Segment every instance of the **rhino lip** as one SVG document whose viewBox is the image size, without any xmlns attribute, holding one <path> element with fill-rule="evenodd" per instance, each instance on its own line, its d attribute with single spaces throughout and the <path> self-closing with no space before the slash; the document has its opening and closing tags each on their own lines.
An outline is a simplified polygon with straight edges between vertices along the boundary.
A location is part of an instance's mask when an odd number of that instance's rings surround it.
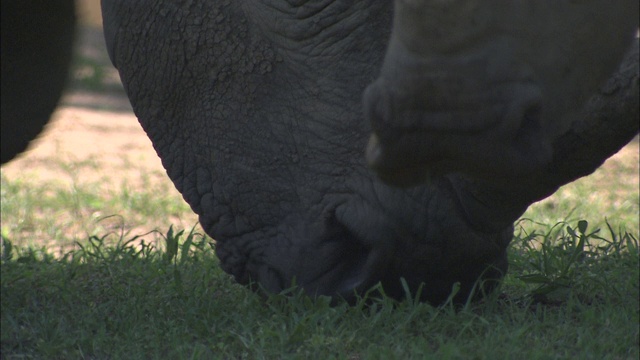
<svg viewBox="0 0 640 360">
<path fill-rule="evenodd" d="M 342 298 L 351 302 L 358 294 L 362 293 L 375 284 L 377 280 L 376 273 L 381 258 L 379 253 L 376 249 L 365 246 L 363 241 L 350 232 L 340 223 L 341 228 L 338 233 L 332 230 L 332 238 L 323 241 L 323 246 L 333 247 L 332 253 L 324 264 L 323 269 L 317 272 L 301 285 L 309 295 L 326 295 L 336 298 Z"/>
</svg>

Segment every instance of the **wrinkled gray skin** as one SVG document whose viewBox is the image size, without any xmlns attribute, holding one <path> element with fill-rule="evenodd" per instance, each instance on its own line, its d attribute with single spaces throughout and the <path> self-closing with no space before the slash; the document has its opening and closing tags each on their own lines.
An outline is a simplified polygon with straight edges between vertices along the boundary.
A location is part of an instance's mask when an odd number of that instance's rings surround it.
<svg viewBox="0 0 640 360">
<path fill-rule="evenodd" d="M 389 183 L 406 186 L 426 181 L 432 176 L 458 171 L 495 181 L 499 177 L 508 184 L 516 177 L 540 175 L 553 159 L 552 141 L 569 130 L 574 122 L 583 120 L 585 103 L 610 76 L 620 63 L 636 34 L 639 2 L 635 0 L 595 0 L 573 1 L 543 0 L 443 0 L 399 1 L 395 2 L 394 25 L 389 46 L 379 77 L 366 91 L 364 98 L 366 117 L 371 121 L 375 135 L 371 137 L 367 153 L 369 164 Z"/>
<path fill-rule="evenodd" d="M 254 283 L 271 293 L 298 284 L 310 295 L 325 295 L 352 300 L 380 281 L 388 295 L 402 297 L 401 276 L 414 293 L 422 283 L 421 299 L 437 304 L 446 300 L 457 281 L 462 286 L 455 300 L 465 301 L 477 279 L 483 279 L 479 288 L 489 292 L 507 269 L 506 248 L 512 236 L 514 222 L 531 202 L 552 193 L 562 183 L 574 179 L 579 173 L 551 179 L 530 191 L 525 187 L 505 189 L 495 184 L 455 174 L 433 177 L 429 184 L 406 189 L 386 185 L 367 168 L 364 154 L 371 128 L 364 116 L 362 103 L 363 91 L 380 73 L 392 26 L 392 3 L 385 1 L 155 1 L 103 0 L 102 5 L 106 41 L 110 56 L 120 75 L 135 112 L 154 145 L 172 181 L 199 217 L 204 230 L 217 240 L 217 252 L 224 270 L 234 275 L 239 283 Z M 619 94 L 637 93 L 637 70 L 620 76 L 620 84 L 614 84 Z M 600 163 L 626 142 L 622 141 L 594 154 Z M 602 100 L 605 117 L 619 117 L 620 106 L 605 109 L 612 101 Z M 599 164 L 586 166 L 592 172 Z"/>
<path fill-rule="evenodd" d="M 1 122 L 0 163 L 8 162 L 27 148 L 29 144 L 44 128 L 57 104 L 67 80 L 72 54 L 75 26 L 75 6 L 73 0 L 1 0 L 1 58 Z"/>
</svg>

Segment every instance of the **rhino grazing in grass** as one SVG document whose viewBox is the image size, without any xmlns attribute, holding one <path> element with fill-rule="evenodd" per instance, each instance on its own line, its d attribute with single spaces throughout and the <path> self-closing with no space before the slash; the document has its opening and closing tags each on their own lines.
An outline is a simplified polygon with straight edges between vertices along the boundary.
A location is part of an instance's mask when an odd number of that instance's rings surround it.
<svg viewBox="0 0 640 360">
<path fill-rule="evenodd" d="M 554 192 L 561 185 L 589 173 L 630 140 L 638 132 L 638 100 L 637 1 L 395 1 L 377 1 L 148 1 L 102 0 L 106 44 L 136 114 L 178 190 L 197 214 L 205 231 L 216 240 L 221 266 L 242 284 L 255 283 L 268 292 L 277 292 L 296 284 L 310 294 L 352 300 L 380 282 L 388 296 L 403 297 L 402 278 L 413 293 L 422 285 L 421 299 L 438 305 L 448 298 L 456 282 L 461 286 L 454 301 L 466 301 L 475 285 L 481 294 L 491 291 L 507 269 L 506 249 L 513 235 L 513 223 L 531 203 Z M 369 142 L 367 160 L 385 182 L 368 168 L 364 152 Z"/>
<path fill-rule="evenodd" d="M 102 0 L 105 42 L 136 114 L 178 190 L 197 214 L 205 231 L 215 239 L 221 266 L 242 284 L 256 284 L 268 292 L 277 292 L 296 284 L 310 295 L 326 295 L 351 301 L 380 282 L 386 294 L 400 299 L 406 294 L 402 280 L 414 294 L 421 286 L 420 299 L 437 305 L 447 300 L 455 286 L 460 285 L 453 301 L 465 301 L 470 295 L 490 292 L 508 269 L 506 249 L 513 236 L 513 224 L 531 203 L 552 194 L 559 186 L 590 173 L 638 133 L 638 1 L 486 0 L 435 1 L 323 0 L 314 1 L 256 0 L 205 0 L 157 1 Z"/>
</svg>

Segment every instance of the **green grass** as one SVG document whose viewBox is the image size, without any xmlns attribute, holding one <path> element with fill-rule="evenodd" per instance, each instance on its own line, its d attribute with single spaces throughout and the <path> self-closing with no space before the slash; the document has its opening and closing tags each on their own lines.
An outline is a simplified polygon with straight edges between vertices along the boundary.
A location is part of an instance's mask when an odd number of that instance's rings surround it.
<svg viewBox="0 0 640 360">
<path fill-rule="evenodd" d="M 193 216 L 181 199 L 167 188 L 170 184 L 143 183 L 141 187 L 109 187 L 106 180 L 83 182 L 74 176 L 75 172 L 95 165 L 90 163 L 68 165 L 71 183 L 2 178 L 1 191 L 3 248 L 1 270 L 1 350 L 3 359 L 76 359 L 123 359 L 296 358 L 300 359 L 511 358 L 550 359 L 554 358 L 637 359 L 639 355 L 639 265 L 636 193 L 618 191 L 597 207 L 584 198 L 603 185 L 597 180 L 583 190 L 561 189 L 560 198 L 584 199 L 571 213 L 557 197 L 533 206 L 524 217 L 546 221 L 520 220 L 509 252 L 511 266 L 500 290 L 485 300 L 458 308 L 448 305 L 437 308 L 410 300 L 399 302 L 386 298 L 365 298 L 354 306 L 330 306 L 327 298 L 311 299 L 296 291 L 264 298 L 237 284 L 219 268 L 211 239 L 200 234 L 201 230 L 180 231 L 171 227 L 172 220 Z"/>
<path fill-rule="evenodd" d="M 510 271 L 499 290 L 485 300 L 456 309 L 450 304 L 437 308 L 408 299 L 400 303 L 387 298 L 364 299 L 353 306 L 330 306 L 327 298 L 310 299 L 296 291 L 264 298 L 237 284 L 220 269 L 211 240 L 201 234 L 202 230 L 180 231 L 195 225 L 195 217 L 168 181 L 159 183 L 140 173 L 141 184 L 112 184 L 109 179 L 83 181 L 82 171 L 101 167 L 92 161 L 57 164 L 71 181 L 43 180 L 25 172 L 19 179 L 2 176 L 0 206 L 3 243 L 0 267 L 0 359 L 332 359 L 639 359 L 639 231 L 638 156 L 562 188 L 552 197 L 532 206 L 518 223 L 510 250 Z M 73 86 L 92 91 L 108 89 L 112 74 L 103 48 L 98 59 L 88 53 L 77 53 Z M 100 25 L 98 0 L 80 1 L 83 25 Z"/>
<path fill-rule="evenodd" d="M 106 237 L 90 237 L 89 244 L 60 258 L 32 249 L 14 249 L 5 241 L 2 264 L 2 358 L 116 358 L 138 359 L 279 358 L 319 359 L 490 358 L 589 358 L 636 359 L 638 355 L 638 241 L 628 234 L 606 238 L 607 246 L 592 247 L 592 240 L 599 240 L 580 223 L 581 230 L 556 231 L 555 237 L 533 236 L 517 239 L 511 251 L 515 268 L 505 281 L 502 292 L 482 302 L 456 309 L 449 305 L 438 308 L 408 300 L 396 302 L 387 298 L 364 299 L 353 307 L 343 304 L 331 307 L 327 298 L 311 299 L 295 292 L 263 298 L 236 284 L 219 269 L 209 238 L 193 233 L 167 231 L 165 252 L 150 245 L 136 245 L 141 238 L 118 238 L 117 245 L 105 246 Z M 540 292 L 540 283 L 522 281 L 535 274 L 540 278 L 559 282 L 563 291 Z M 542 255 L 532 250 L 531 244 L 537 241 L 552 250 Z M 543 293 L 545 298 L 530 296 Z"/>
</svg>

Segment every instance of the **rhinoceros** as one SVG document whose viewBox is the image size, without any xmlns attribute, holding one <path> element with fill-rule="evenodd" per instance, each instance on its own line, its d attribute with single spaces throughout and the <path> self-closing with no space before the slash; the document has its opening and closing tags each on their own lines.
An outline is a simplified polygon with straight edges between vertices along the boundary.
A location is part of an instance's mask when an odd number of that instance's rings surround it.
<svg viewBox="0 0 640 360">
<path fill-rule="evenodd" d="M 532 202 L 550 195 L 561 185 L 592 172 L 638 133 L 638 0 L 406 0 L 402 1 L 354 0 L 287 1 L 281 0 L 193 0 L 157 1 L 102 0 L 105 38 L 110 58 L 117 69 L 134 110 L 174 184 L 198 216 L 205 231 L 214 238 L 221 267 L 242 284 L 253 284 L 269 293 L 296 285 L 312 296 L 324 295 L 352 301 L 378 283 L 387 295 L 401 299 L 409 291 L 436 305 L 446 301 L 458 285 L 454 302 L 491 291 L 508 269 L 507 247 L 513 236 L 513 224 Z"/>
<path fill-rule="evenodd" d="M 205 231 L 215 239 L 221 266 L 242 284 L 255 284 L 270 293 L 297 285 L 309 294 L 352 300 L 380 282 L 385 294 L 401 298 L 405 293 L 401 278 L 413 293 L 422 286 L 421 299 L 437 305 L 448 299 L 455 284 L 460 286 L 454 301 L 464 301 L 475 289 L 488 294 L 508 268 L 506 249 L 513 236 L 513 223 L 531 203 L 554 192 L 561 185 L 591 172 L 638 133 L 637 1 L 494 0 L 368 1 L 148 1 L 102 0 L 106 45 L 136 114 L 152 142 L 172 181 L 198 216 Z M 382 178 L 368 168 L 366 158 Z"/>
</svg>

